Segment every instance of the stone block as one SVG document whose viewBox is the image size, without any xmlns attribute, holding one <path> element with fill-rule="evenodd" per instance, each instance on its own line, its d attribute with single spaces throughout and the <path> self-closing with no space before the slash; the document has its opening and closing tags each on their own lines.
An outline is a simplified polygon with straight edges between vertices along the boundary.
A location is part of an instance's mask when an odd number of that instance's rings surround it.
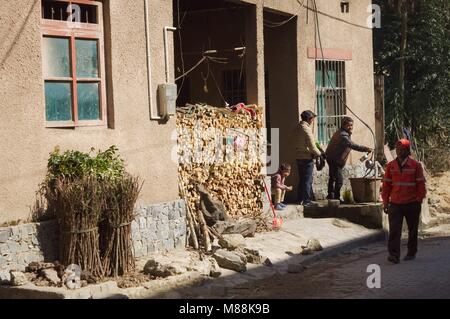
<svg viewBox="0 0 450 319">
<path fill-rule="evenodd" d="M 9 271 L 0 271 L 0 285 L 3 284 L 9 284 L 11 279 L 11 277 Z"/>
<path fill-rule="evenodd" d="M 20 246 L 17 242 L 10 242 L 9 241 L 8 246 L 9 253 L 14 254 L 19 252 L 21 247 Z"/>
<path fill-rule="evenodd" d="M 36 262 L 43 261 L 44 259 L 44 257 L 42 255 L 34 253 L 29 253 L 24 256 L 24 261 L 26 265 L 30 264 L 32 262 Z"/>
<path fill-rule="evenodd" d="M 176 220 L 169 220 L 169 225 L 168 223 L 169 229 L 170 229 L 172 230 L 176 228 L 178 223 L 177 222 Z"/>
<path fill-rule="evenodd" d="M 153 253 L 157 251 L 157 247 L 156 247 L 154 242 L 152 241 L 150 242 L 148 242 L 147 245 L 147 253 Z"/>
<path fill-rule="evenodd" d="M 132 233 L 137 232 L 139 229 L 139 225 L 137 221 L 135 220 L 131 223 L 131 227 Z"/>
<path fill-rule="evenodd" d="M 0 255 L 0 269 L 4 267 L 6 264 L 7 262 L 5 257 L 4 259 L 4 257 Z"/>
<path fill-rule="evenodd" d="M 149 217 L 154 218 L 152 219 L 156 220 L 158 219 L 160 214 L 159 213 L 158 209 L 156 209 L 156 208 L 152 206 L 153 207 L 149 207 Z"/>
<path fill-rule="evenodd" d="M 233 270 L 239 272 L 245 272 L 246 270 L 246 261 L 245 261 L 237 254 L 223 249 L 219 249 L 213 254 L 213 258 L 217 261 L 218 265 L 223 268 Z"/>
<path fill-rule="evenodd" d="M 11 230 L 11 236 L 19 237 L 20 235 L 20 230 L 19 226 L 14 226 L 10 228 Z"/>
<path fill-rule="evenodd" d="M 28 235 L 35 234 L 36 234 L 36 225 L 32 224 L 28 224 L 24 225 L 24 227 Z"/>
<path fill-rule="evenodd" d="M 161 208 L 161 213 L 163 216 L 167 216 L 169 215 L 170 207 L 168 204 L 163 204 Z"/>
<path fill-rule="evenodd" d="M 186 243 L 186 237 L 184 236 L 180 236 L 182 237 L 178 237 L 174 239 L 175 241 L 175 248 L 181 248 L 185 247 Z"/>
<path fill-rule="evenodd" d="M 177 208 L 175 207 L 171 209 L 169 213 L 169 220 L 176 220 L 180 218 L 180 210 Z"/>
<path fill-rule="evenodd" d="M 238 248 L 246 246 L 244 237 L 240 234 L 225 234 L 220 238 L 219 239 L 219 243 L 221 247 L 226 248 L 230 250 L 234 250 Z"/>
<path fill-rule="evenodd" d="M 160 229 L 157 233 L 157 238 L 162 241 L 163 241 L 169 238 L 169 231 L 161 230 Z"/>
<path fill-rule="evenodd" d="M 0 229 L 0 243 L 5 243 L 7 242 L 9 238 L 11 233 L 10 228 L 3 228 L 5 229 Z"/>
<path fill-rule="evenodd" d="M 152 224 L 147 223 L 147 230 L 151 233 L 156 233 L 157 229 L 157 228 L 154 222 L 150 223 Z"/>
<path fill-rule="evenodd" d="M 168 239 L 164 241 L 163 240 L 163 245 L 165 249 L 169 250 L 173 250 L 175 248 L 175 244 L 173 239 L 171 238 Z"/>
<path fill-rule="evenodd" d="M 146 228 L 146 218 L 144 217 L 139 217 L 138 222 L 139 220 L 139 227 L 141 230 Z"/>
<path fill-rule="evenodd" d="M 27 243 L 23 242 L 20 244 L 20 252 L 25 252 L 29 251 L 30 248 L 29 248 Z"/>
<path fill-rule="evenodd" d="M 134 249 L 135 258 L 136 257 L 141 257 L 143 255 L 142 252 L 142 243 L 141 241 L 137 241 L 133 243 Z"/>
</svg>

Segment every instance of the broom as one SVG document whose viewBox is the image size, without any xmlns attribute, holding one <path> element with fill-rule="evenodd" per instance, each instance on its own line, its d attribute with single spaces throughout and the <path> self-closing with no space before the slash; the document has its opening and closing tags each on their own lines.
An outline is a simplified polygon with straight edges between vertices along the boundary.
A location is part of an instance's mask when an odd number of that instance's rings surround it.
<svg viewBox="0 0 450 319">
<path fill-rule="evenodd" d="M 281 217 L 277 217 L 270 194 L 268 190 L 268 188 L 265 182 L 264 178 L 262 178 L 263 183 L 264 185 L 265 191 L 269 201 L 273 214 L 272 228 L 275 230 L 276 230 L 280 229 L 283 223 L 283 219 Z"/>
</svg>

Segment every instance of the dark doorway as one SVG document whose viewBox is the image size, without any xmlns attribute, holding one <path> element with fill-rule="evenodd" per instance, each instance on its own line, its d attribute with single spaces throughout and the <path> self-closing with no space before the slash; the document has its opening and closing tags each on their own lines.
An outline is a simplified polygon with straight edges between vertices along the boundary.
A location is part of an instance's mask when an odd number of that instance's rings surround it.
<svg viewBox="0 0 450 319">
<path fill-rule="evenodd" d="M 266 11 L 264 13 L 265 26 L 264 29 L 264 47 L 266 78 L 265 80 L 266 92 L 266 124 L 268 128 L 279 128 L 279 140 L 276 140 L 272 134 L 271 138 L 272 150 L 274 143 L 279 143 L 280 155 L 279 153 L 280 163 L 289 163 L 293 167 L 291 176 L 288 178 L 287 183 L 294 186 L 297 182 L 297 173 L 295 167 L 295 149 L 292 140 L 293 132 L 299 121 L 298 94 L 297 42 L 297 18 L 292 19 L 288 22 L 278 27 L 269 27 L 276 24 L 271 22 L 276 22 L 285 21 L 292 16 Z M 296 201 L 295 190 L 294 191 L 288 193 L 286 197 L 288 201 Z"/>
</svg>

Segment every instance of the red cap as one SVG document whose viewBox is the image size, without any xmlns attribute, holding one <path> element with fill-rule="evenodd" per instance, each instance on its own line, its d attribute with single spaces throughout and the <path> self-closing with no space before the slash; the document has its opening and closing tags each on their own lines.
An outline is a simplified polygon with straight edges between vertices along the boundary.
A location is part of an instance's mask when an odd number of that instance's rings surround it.
<svg viewBox="0 0 450 319">
<path fill-rule="evenodd" d="M 401 139 L 397 141 L 396 145 L 400 145 L 408 149 L 410 149 L 410 141 L 406 139 Z"/>
</svg>

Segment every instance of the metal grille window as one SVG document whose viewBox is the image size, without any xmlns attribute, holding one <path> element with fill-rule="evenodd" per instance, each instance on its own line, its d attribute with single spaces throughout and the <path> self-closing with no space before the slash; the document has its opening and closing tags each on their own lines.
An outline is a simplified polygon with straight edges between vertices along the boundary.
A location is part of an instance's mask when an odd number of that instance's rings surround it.
<svg viewBox="0 0 450 319">
<path fill-rule="evenodd" d="M 224 97 L 230 105 L 234 105 L 240 103 L 247 104 L 246 83 L 245 73 L 241 72 L 241 70 L 224 70 L 223 73 L 223 79 Z"/>
<path fill-rule="evenodd" d="M 318 139 L 321 144 L 328 144 L 331 137 L 340 126 L 341 119 L 345 114 L 346 93 L 345 72 L 345 61 L 327 61 L 321 60 L 316 62 L 316 95 L 318 118 L 317 124 L 318 126 Z"/>
</svg>

